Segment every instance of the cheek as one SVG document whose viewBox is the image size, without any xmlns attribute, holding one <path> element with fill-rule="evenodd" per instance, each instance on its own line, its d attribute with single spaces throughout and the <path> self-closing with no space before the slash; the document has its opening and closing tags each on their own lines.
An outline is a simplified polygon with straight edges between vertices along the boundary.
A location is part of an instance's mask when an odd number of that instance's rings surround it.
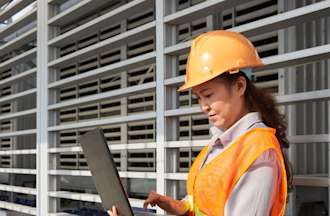
<svg viewBox="0 0 330 216">
<path fill-rule="evenodd" d="M 229 103 L 225 101 L 218 101 L 216 102 L 211 105 L 211 109 L 216 112 L 218 113 L 216 114 L 225 115 L 229 112 L 230 108 L 230 103 Z"/>
</svg>

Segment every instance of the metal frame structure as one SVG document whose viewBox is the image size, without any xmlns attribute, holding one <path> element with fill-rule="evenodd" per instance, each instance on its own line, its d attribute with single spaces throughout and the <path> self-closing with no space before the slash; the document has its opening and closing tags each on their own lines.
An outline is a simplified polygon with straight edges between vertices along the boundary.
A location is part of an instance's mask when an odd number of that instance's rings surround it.
<svg viewBox="0 0 330 216">
<path fill-rule="evenodd" d="M 185 62 L 192 38 L 205 31 L 221 28 L 243 33 L 255 43 L 266 67 L 254 70 L 257 86 L 268 89 L 274 93 L 280 108 L 288 117 L 288 138 L 292 145 L 287 152 L 295 170 L 294 182 L 297 188 L 290 195 L 286 216 L 298 215 L 300 206 L 318 199 L 326 201 L 326 209 L 330 208 L 329 193 L 329 117 L 330 79 L 329 75 L 330 39 L 330 0 L 297 0 L 293 1 L 277 0 L 230 1 L 220 0 L 119 0 L 112 1 L 90 0 L 20 0 L 14 1 L 0 0 L 0 22 L 7 24 L 0 31 L 0 201 L 0 208 L 30 215 L 77 215 L 62 206 L 68 205 L 94 207 L 99 208 L 100 198 L 93 187 L 89 171 L 79 144 L 79 136 L 95 126 L 103 128 L 124 184 L 129 193 L 132 206 L 141 207 L 147 191 L 152 189 L 179 199 L 184 193 L 184 185 L 189 167 L 201 148 L 208 142 L 209 136 L 207 119 L 201 113 L 195 97 L 190 92 L 178 93 L 177 88 L 184 80 Z M 14 15 L 26 7 L 31 9 L 19 18 L 13 19 Z M 314 200 L 303 197 L 304 193 L 315 190 Z M 164 213 L 159 209 L 153 208 L 159 213 Z"/>
</svg>

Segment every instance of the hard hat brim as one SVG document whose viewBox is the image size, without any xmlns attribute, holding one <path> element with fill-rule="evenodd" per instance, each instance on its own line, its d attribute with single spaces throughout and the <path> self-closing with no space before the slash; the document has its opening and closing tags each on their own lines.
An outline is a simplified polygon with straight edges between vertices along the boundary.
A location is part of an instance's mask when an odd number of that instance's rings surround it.
<svg viewBox="0 0 330 216">
<path fill-rule="evenodd" d="M 204 83 L 217 77 L 224 73 L 229 72 L 227 71 L 223 71 L 225 72 L 219 72 L 214 74 L 216 75 L 209 77 L 205 77 L 208 79 L 203 80 L 199 80 L 195 81 L 187 82 L 181 86 L 179 88 L 177 91 L 180 92 L 187 90 L 190 88 L 197 86 Z M 261 62 L 257 63 L 259 64 L 253 65 L 248 66 L 248 67 L 255 68 L 260 67 L 265 65 Z M 241 71 L 238 68 L 237 72 Z"/>
</svg>

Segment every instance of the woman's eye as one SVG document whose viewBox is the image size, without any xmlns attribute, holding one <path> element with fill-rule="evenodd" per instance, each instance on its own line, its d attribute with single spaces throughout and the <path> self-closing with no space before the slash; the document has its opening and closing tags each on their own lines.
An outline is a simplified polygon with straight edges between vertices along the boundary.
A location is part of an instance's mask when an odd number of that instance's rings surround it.
<svg viewBox="0 0 330 216">
<path fill-rule="evenodd" d="M 212 94 L 209 94 L 205 95 L 206 98 L 208 98 L 212 96 Z"/>
</svg>

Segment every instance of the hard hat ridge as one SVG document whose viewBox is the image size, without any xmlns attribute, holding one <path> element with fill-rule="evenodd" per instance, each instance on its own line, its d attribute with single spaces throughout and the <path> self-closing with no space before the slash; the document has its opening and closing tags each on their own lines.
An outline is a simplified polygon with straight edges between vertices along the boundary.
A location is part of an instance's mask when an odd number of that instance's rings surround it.
<svg viewBox="0 0 330 216">
<path fill-rule="evenodd" d="M 255 48 L 249 40 L 239 33 L 223 30 L 217 30 L 201 34 L 200 36 L 193 40 L 186 66 L 186 75 L 185 84 L 179 88 L 179 92 L 198 85 L 210 80 L 226 72 L 232 73 L 236 73 L 243 69 L 262 66 L 263 64 Z"/>
</svg>

